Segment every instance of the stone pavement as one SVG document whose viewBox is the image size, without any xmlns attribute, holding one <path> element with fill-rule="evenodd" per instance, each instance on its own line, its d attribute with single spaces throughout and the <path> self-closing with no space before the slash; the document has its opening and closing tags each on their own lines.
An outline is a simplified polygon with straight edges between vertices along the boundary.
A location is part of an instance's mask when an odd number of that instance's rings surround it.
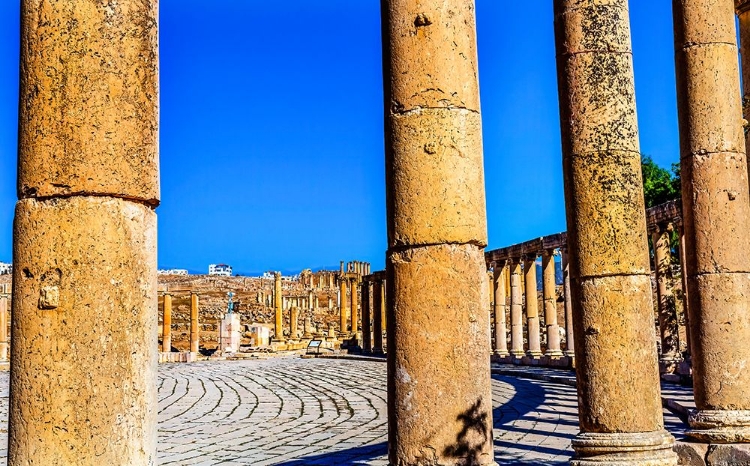
<svg viewBox="0 0 750 466">
<path fill-rule="evenodd" d="M 385 466 L 387 450 L 386 364 L 376 361 L 281 358 L 265 360 L 210 362 L 159 365 L 159 465 L 213 465 L 352 466 L 356 465 Z M 566 465 L 571 453 L 570 440 L 578 432 L 575 388 L 553 381 L 530 379 L 513 375 L 493 375 L 494 433 L 496 460 L 500 465 L 530 465 L 535 464 Z M 0 372 L 0 463 L 4 466 L 7 440 L 8 372 Z M 534 369 L 532 376 L 571 377 L 560 371 Z M 665 413 L 668 428 L 673 431 L 684 428 L 675 416 Z"/>
</svg>

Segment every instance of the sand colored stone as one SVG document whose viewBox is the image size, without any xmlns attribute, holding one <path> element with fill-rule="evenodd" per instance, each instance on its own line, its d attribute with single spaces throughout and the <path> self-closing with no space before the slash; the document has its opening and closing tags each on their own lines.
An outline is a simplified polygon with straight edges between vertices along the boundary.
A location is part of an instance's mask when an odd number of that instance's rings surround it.
<svg viewBox="0 0 750 466">
<path fill-rule="evenodd" d="M 508 355 L 508 349 L 506 333 L 507 332 L 506 323 L 506 309 L 505 276 L 507 272 L 506 261 L 503 261 L 494 265 L 492 286 L 494 293 L 494 323 L 495 345 L 493 349 L 493 354 L 503 357 Z"/>
<path fill-rule="evenodd" d="M 350 294 L 351 292 L 351 334 L 355 336 L 359 330 L 359 301 L 358 284 L 356 279 L 352 280 Z"/>
<path fill-rule="evenodd" d="M 7 298 L 3 296 L 4 297 L 0 297 L 0 361 L 8 361 L 8 302 Z"/>
<path fill-rule="evenodd" d="M 599 464 L 674 465 L 678 461 L 672 450 L 673 439 L 663 428 L 650 281 L 650 273 L 636 113 L 628 7 L 628 0 L 555 0 L 554 4 L 562 136 L 572 300 L 577 306 L 574 324 L 581 432 L 572 443 L 576 453 L 573 465 Z"/>
<path fill-rule="evenodd" d="M 372 300 L 373 312 L 373 343 L 372 352 L 376 354 L 383 354 L 383 327 L 382 323 L 384 314 L 384 303 L 385 285 L 383 280 L 379 280 L 374 283 Z"/>
<path fill-rule="evenodd" d="M 371 287 L 372 285 L 370 281 L 362 281 L 362 290 L 361 294 L 362 304 L 362 349 L 364 353 L 372 353 L 372 337 L 371 314 Z"/>
<path fill-rule="evenodd" d="M 417 0 L 385 0 L 382 5 L 386 142 L 386 171 L 388 226 L 387 283 L 389 398 L 389 463 L 396 465 L 470 464 L 480 466 L 494 464 L 492 449 L 492 413 L 487 356 L 490 351 L 488 283 L 483 252 L 487 242 L 481 123 L 479 104 L 474 1 L 448 0 L 436 3 Z"/>
<path fill-rule="evenodd" d="M 560 344 L 560 336 L 557 315 L 555 268 L 554 251 L 548 250 L 543 253 L 543 296 L 545 320 L 547 343 L 547 347 L 545 355 L 552 357 L 558 357 L 562 356 Z"/>
<path fill-rule="evenodd" d="M 195 293 L 191 293 L 190 322 L 190 352 L 195 353 L 199 352 L 200 343 L 199 320 L 199 296 Z"/>
<path fill-rule="evenodd" d="M 563 278 L 564 311 L 565 319 L 566 345 L 564 355 L 570 357 L 575 357 L 575 344 L 572 309 L 571 288 L 569 269 L 569 255 L 567 250 L 563 250 L 562 255 L 562 263 L 561 263 Z"/>
<path fill-rule="evenodd" d="M 348 288 L 348 279 L 341 277 L 339 281 L 340 297 L 340 322 L 339 331 L 344 334 L 348 333 L 348 300 L 347 296 Z"/>
<path fill-rule="evenodd" d="M 652 242 L 654 249 L 654 258 L 657 287 L 657 305 L 661 344 L 661 351 L 660 360 L 664 365 L 664 370 L 668 373 L 674 372 L 676 368 L 676 363 L 679 357 L 679 346 L 678 319 L 675 306 L 675 301 L 672 288 L 671 255 L 670 243 L 672 226 L 661 225 L 658 230 L 652 234 Z"/>
<path fill-rule="evenodd" d="M 298 331 L 299 308 L 293 306 L 290 311 L 290 330 L 289 339 L 295 340 L 299 338 Z"/>
<path fill-rule="evenodd" d="M 22 200 L 17 204 L 14 231 L 14 269 L 11 395 L 9 439 L 9 464 L 82 465 L 123 464 L 149 465 L 155 463 L 156 437 L 157 295 L 156 290 L 156 217 L 151 207 L 119 199 L 77 196 L 68 199 Z"/>
<path fill-rule="evenodd" d="M 278 341 L 283 340 L 283 300 L 282 293 L 281 272 L 274 272 L 274 292 L 275 324 L 274 328 L 275 334 L 274 339 Z"/>
<path fill-rule="evenodd" d="M 511 259 L 509 263 L 510 265 L 511 282 L 510 286 L 511 294 L 510 314 L 511 328 L 511 347 L 510 352 L 513 356 L 521 358 L 525 353 L 524 349 L 523 326 L 523 291 L 521 285 L 522 268 L 519 260 Z"/>
<path fill-rule="evenodd" d="M 106 195 L 139 200 L 157 206 L 159 197 L 158 143 L 157 0 L 121 1 L 106 8 L 96 2 L 79 2 L 73 9 L 68 2 L 49 2 L 41 0 L 22 0 L 21 79 L 20 106 L 24 129 L 19 133 L 18 198 L 65 196 L 80 194 Z"/>
<path fill-rule="evenodd" d="M 750 227 L 750 201 L 740 94 L 740 80 L 737 57 L 735 18 L 735 4 L 730 0 L 686 0 L 675 4 L 674 13 L 676 60 L 681 149 L 681 175 L 683 186 L 683 223 L 687 254 L 686 262 L 690 330 L 695 401 L 698 411 L 689 418 L 692 430 L 687 433 L 698 440 L 712 442 L 750 442 L 750 373 L 740 368 L 750 365 L 750 356 L 746 350 L 750 335 L 750 302 L 746 299 L 750 292 L 750 238 L 746 233 Z"/>
<path fill-rule="evenodd" d="M 171 332 L 172 298 L 171 294 L 165 294 L 163 298 L 162 341 L 162 352 L 171 352 Z"/>
<path fill-rule="evenodd" d="M 743 117 L 747 126 L 750 121 L 750 1 L 746 0 L 735 0 L 735 6 L 738 19 L 739 29 L 740 51 L 743 91 L 742 105 L 743 111 Z M 750 146 L 750 138 L 747 130 L 745 132 L 745 153 L 748 154 Z M 750 161 L 748 166 L 750 167 Z"/>
<path fill-rule="evenodd" d="M 540 337 L 540 329 L 538 309 L 538 303 L 536 271 L 536 255 L 531 256 L 527 256 L 524 261 L 525 306 L 527 322 L 527 331 L 528 349 L 527 354 L 532 357 L 537 357 L 541 356 Z"/>
<path fill-rule="evenodd" d="M 486 310 L 487 282 L 482 250 L 472 245 L 441 245 L 410 249 L 402 252 L 391 252 L 388 262 L 393 271 L 389 281 L 394 323 L 389 329 L 388 339 L 395 345 L 392 352 L 389 347 L 389 431 L 391 463 L 408 465 L 459 464 L 468 457 L 476 461 L 465 464 L 493 464 L 492 442 L 492 409 L 488 361 L 489 345 L 489 317 Z M 435 331 L 443 321 L 451 331 Z"/>
</svg>

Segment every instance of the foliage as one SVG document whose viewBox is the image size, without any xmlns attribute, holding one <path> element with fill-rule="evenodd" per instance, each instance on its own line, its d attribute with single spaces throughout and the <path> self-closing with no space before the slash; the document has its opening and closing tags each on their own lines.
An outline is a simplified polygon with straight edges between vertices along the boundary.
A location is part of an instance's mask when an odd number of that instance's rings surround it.
<svg viewBox="0 0 750 466">
<path fill-rule="evenodd" d="M 680 197 L 681 195 L 679 171 L 679 163 L 672 164 L 671 171 L 657 165 L 649 155 L 642 155 L 642 170 L 646 208 L 649 208 Z"/>
</svg>

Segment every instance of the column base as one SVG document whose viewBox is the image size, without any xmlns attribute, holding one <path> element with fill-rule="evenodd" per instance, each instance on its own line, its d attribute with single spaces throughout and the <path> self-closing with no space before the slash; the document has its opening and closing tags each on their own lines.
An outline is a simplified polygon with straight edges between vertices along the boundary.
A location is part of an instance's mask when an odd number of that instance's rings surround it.
<svg viewBox="0 0 750 466">
<path fill-rule="evenodd" d="M 686 431 L 686 435 L 691 438 L 701 442 L 725 444 L 726 443 L 750 443 L 750 410 L 698 410 L 690 414 L 689 419 L 690 430 Z"/>
<path fill-rule="evenodd" d="M 532 358 L 539 358 L 542 356 L 542 352 L 539 350 L 530 350 L 526 352 L 526 355 Z"/>
<path fill-rule="evenodd" d="M 510 353 L 514 358 L 518 358 L 519 359 L 525 356 L 526 354 L 526 352 L 522 350 L 511 350 Z"/>
<path fill-rule="evenodd" d="M 563 353 L 565 356 L 573 358 L 574 356 L 575 358 L 575 351 L 573 350 L 565 350 Z"/>
<path fill-rule="evenodd" d="M 548 350 L 545 354 L 546 357 L 553 358 L 560 358 L 564 355 L 562 351 L 560 350 Z"/>
<path fill-rule="evenodd" d="M 674 466 L 678 464 L 678 458 L 673 449 L 675 440 L 666 430 L 654 432 L 632 433 L 581 433 L 571 442 L 576 454 L 569 464 L 573 466 L 593 466 L 597 465 L 618 466 Z"/>
<path fill-rule="evenodd" d="M 491 354 L 495 356 L 502 357 L 507 357 L 509 354 L 507 350 L 494 350 Z"/>
</svg>

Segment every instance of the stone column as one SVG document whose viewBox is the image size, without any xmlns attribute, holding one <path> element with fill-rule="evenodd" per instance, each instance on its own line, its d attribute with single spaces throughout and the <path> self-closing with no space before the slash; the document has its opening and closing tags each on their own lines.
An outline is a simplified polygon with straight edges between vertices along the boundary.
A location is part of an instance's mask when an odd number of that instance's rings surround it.
<svg viewBox="0 0 750 466">
<path fill-rule="evenodd" d="M 511 291 L 511 307 L 510 311 L 511 329 L 511 347 L 510 352 L 515 358 L 520 358 L 525 355 L 523 338 L 523 293 L 521 285 L 521 278 L 522 272 L 520 260 L 512 258 L 509 261 L 510 265 L 511 283 L 510 287 Z"/>
<path fill-rule="evenodd" d="M 683 214 L 687 256 L 687 267 L 694 393 L 697 412 L 690 416 L 690 437 L 707 442 L 750 442 L 750 371 L 740 369 L 750 366 L 750 353 L 747 348 L 750 337 L 750 234 L 750 206 L 745 141 L 741 120 L 742 107 L 737 56 L 735 18 L 732 1 L 684 0 L 674 4 L 678 104 L 681 142 L 681 169 Z"/>
<path fill-rule="evenodd" d="M 383 306 L 384 302 L 383 297 L 383 288 L 384 288 L 382 280 L 379 280 L 374 283 L 373 290 L 372 304 L 373 308 L 373 345 L 372 352 L 375 354 L 383 354 L 383 340 L 382 336 L 383 332 Z"/>
<path fill-rule="evenodd" d="M 372 353 L 371 323 L 370 292 L 370 281 L 362 281 L 362 291 L 361 295 L 362 303 L 362 347 L 364 353 Z"/>
<path fill-rule="evenodd" d="M 540 327 L 538 311 L 538 294 L 536 268 L 536 254 L 526 256 L 524 260 L 524 271 L 526 315 L 527 319 L 528 345 L 527 355 L 533 358 L 538 357 L 542 355 L 540 344 Z"/>
<path fill-rule="evenodd" d="M 350 287 L 351 291 L 351 333 L 355 338 L 358 331 L 359 317 L 359 301 L 358 284 L 357 279 L 353 279 Z"/>
<path fill-rule="evenodd" d="M 198 353 L 200 344 L 199 321 L 199 298 L 197 293 L 191 293 L 191 310 L 190 333 L 190 351 L 193 353 Z"/>
<path fill-rule="evenodd" d="M 316 294 L 311 291 L 308 296 L 308 308 L 309 310 L 313 310 L 315 306 L 315 302 L 317 299 L 317 298 Z"/>
<path fill-rule="evenodd" d="M 380 282 L 380 287 L 382 296 L 381 305 L 381 317 L 382 321 L 381 332 L 386 332 L 388 323 L 387 302 L 387 279 L 383 278 Z"/>
<path fill-rule="evenodd" d="M 565 321 L 566 345 L 564 355 L 568 357 L 575 357 L 574 344 L 574 332 L 572 308 L 571 287 L 569 269 L 569 257 L 567 249 L 563 249 L 562 254 L 563 289 L 564 297 Z"/>
<path fill-rule="evenodd" d="M 658 318 L 661 340 L 661 347 L 660 364 L 664 373 L 674 373 L 679 359 L 679 344 L 678 323 L 672 287 L 671 256 L 670 243 L 672 227 L 673 226 L 660 225 L 657 231 L 652 234 L 652 240 L 654 252 L 654 261 L 657 286 L 657 300 Z"/>
<path fill-rule="evenodd" d="M 0 297 L 0 361 L 8 361 L 8 337 L 7 326 L 8 328 L 7 319 L 8 301 L 6 297 L 2 296 L 4 297 Z"/>
<path fill-rule="evenodd" d="M 691 349 L 690 327 L 689 320 L 689 294 L 688 290 L 686 266 L 687 260 L 685 246 L 684 229 L 681 223 L 678 223 L 677 230 L 678 228 L 679 247 L 680 269 L 682 292 L 682 301 L 683 317 L 685 321 L 686 341 L 686 352 L 688 360 L 690 359 Z"/>
<path fill-rule="evenodd" d="M 547 341 L 547 347 L 545 355 L 554 358 L 563 356 L 560 345 L 560 337 L 557 314 L 556 288 L 554 250 L 546 250 L 543 254 L 543 295 Z"/>
<path fill-rule="evenodd" d="M 21 12 L 18 167 L 18 197 L 13 236 L 13 279 L 8 464 L 111 464 L 150 465 L 156 460 L 158 298 L 156 275 L 156 217 L 154 209 L 159 203 L 158 140 L 158 56 L 156 0 L 112 2 L 107 8 L 96 2 L 54 2 L 22 0 Z"/>
<path fill-rule="evenodd" d="M 343 334 L 348 334 L 348 301 L 347 297 L 348 279 L 342 276 L 339 283 L 340 289 L 340 326 L 339 331 Z"/>
<path fill-rule="evenodd" d="M 388 310 L 394 320 L 388 327 L 389 403 L 389 458 L 391 464 L 471 464 L 475 466 L 493 465 L 492 410 L 488 356 L 490 352 L 488 286 L 483 249 L 487 242 L 480 111 L 478 88 L 474 0 L 419 1 L 415 0 L 386 0 L 382 1 L 385 76 L 386 164 L 389 250 L 387 254 Z"/>
<path fill-rule="evenodd" d="M 307 316 L 304 321 L 304 331 L 303 338 L 307 339 L 311 339 L 313 337 L 312 324 L 312 320 L 310 316 Z"/>
<path fill-rule="evenodd" d="M 580 433 L 572 442 L 576 454 L 571 464 L 646 465 L 675 465 L 678 459 L 672 450 L 674 438 L 664 430 L 653 318 L 648 247 L 636 113 L 628 5 L 628 0 L 605 2 L 597 0 L 554 0 L 559 92 L 567 220 L 567 238 L 570 255 L 570 277 L 574 315 L 576 363 L 578 386 Z"/>
<path fill-rule="evenodd" d="M 274 312 L 274 340 L 279 341 L 284 341 L 284 314 L 283 297 L 281 289 L 281 272 L 273 272 L 273 290 Z"/>
<path fill-rule="evenodd" d="M 493 349 L 493 353 L 498 356 L 503 357 L 507 356 L 508 352 L 506 330 L 506 304 L 505 287 L 506 261 L 497 261 L 493 268 L 493 280 L 494 300 L 494 321 L 495 345 Z"/>
<path fill-rule="evenodd" d="M 292 307 L 290 311 L 290 340 L 294 340 L 298 339 L 298 329 L 299 307 Z"/>
<path fill-rule="evenodd" d="M 171 322 L 172 300 L 172 296 L 169 294 L 165 294 L 163 297 L 163 315 L 162 338 L 162 352 L 171 352 Z"/>
</svg>

